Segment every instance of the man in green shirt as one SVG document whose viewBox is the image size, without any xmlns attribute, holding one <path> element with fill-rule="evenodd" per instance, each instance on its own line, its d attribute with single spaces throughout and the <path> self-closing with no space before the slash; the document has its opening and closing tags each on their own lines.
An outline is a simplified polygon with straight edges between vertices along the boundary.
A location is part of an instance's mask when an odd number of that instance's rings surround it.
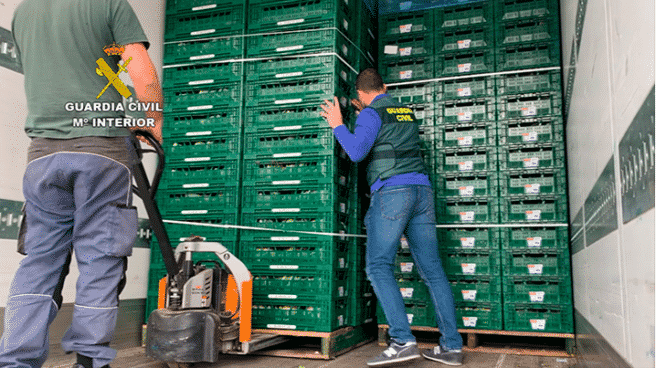
<svg viewBox="0 0 656 368">
<path fill-rule="evenodd" d="M 80 275 L 77 281 L 72 325 L 61 340 L 64 351 L 77 353 L 77 368 L 107 368 L 117 353 L 109 347 L 116 324 L 119 292 L 124 284 L 127 260 L 137 233 L 137 215 L 132 203 L 132 184 L 131 169 L 135 159 L 134 142 L 129 129 L 139 128 L 149 131 L 161 141 L 161 117 L 162 93 L 156 71 L 147 53 L 148 41 L 133 10 L 125 0 L 25 0 L 16 8 L 12 23 L 13 37 L 24 72 L 28 114 L 24 129 L 32 140 L 28 152 L 28 164 L 23 182 L 25 209 L 19 240 L 19 251 L 25 255 L 11 285 L 5 316 L 4 332 L 0 344 L 0 367 L 41 367 L 48 356 L 48 330 L 62 303 L 62 287 L 74 251 Z M 132 79 L 137 98 L 148 106 L 145 119 L 137 120 L 128 118 L 121 99 L 131 94 L 118 76 L 126 70 Z M 135 110 L 146 105 L 131 105 Z"/>
</svg>

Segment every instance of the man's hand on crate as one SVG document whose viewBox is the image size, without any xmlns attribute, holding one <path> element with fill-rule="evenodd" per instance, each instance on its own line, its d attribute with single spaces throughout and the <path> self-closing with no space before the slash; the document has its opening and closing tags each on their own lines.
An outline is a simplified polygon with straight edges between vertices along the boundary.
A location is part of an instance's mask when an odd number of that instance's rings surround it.
<svg viewBox="0 0 656 368">
<path fill-rule="evenodd" d="M 356 110 L 355 111 L 356 115 L 360 115 L 359 114 L 366 106 L 363 102 L 358 99 L 352 99 L 351 102 L 353 106 L 354 106 Z"/>
<path fill-rule="evenodd" d="M 328 100 L 324 100 L 324 104 L 320 106 L 323 110 L 323 112 L 320 112 L 321 116 L 325 118 L 332 129 L 334 129 L 339 126 L 343 124 L 341 110 L 338 99 L 335 95 L 333 102 Z"/>
</svg>

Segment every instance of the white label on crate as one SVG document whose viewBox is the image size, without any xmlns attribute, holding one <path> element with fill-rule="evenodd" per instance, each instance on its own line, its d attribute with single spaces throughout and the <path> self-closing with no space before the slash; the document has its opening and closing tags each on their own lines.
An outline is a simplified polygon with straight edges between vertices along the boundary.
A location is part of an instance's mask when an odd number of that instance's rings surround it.
<svg viewBox="0 0 656 368">
<path fill-rule="evenodd" d="M 472 186 L 463 186 L 465 187 L 460 187 L 459 190 L 460 196 L 473 196 L 474 194 L 474 187 Z"/>
<path fill-rule="evenodd" d="M 530 319 L 531 327 L 534 330 L 544 330 L 546 326 L 546 320 L 544 319 Z"/>
<path fill-rule="evenodd" d="M 532 302 L 543 302 L 544 300 L 545 292 L 543 291 L 532 291 L 534 292 L 529 291 L 529 295 L 531 303 Z"/>
<path fill-rule="evenodd" d="M 346 264 L 345 265 L 345 260 L 344 258 L 340 258 L 339 261 L 339 268 L 345 268 Z"/>
<path fill-rule="evenodd" d="M 463 161 L 465 162 L 460 162 L 458 163 L 459 167 L 459 171 L 469 171 L 473 170 L 474 164 L 473 166 L 473 161 Z"/>
<path fill-rule="evenodd" d="M 412 53 L 412 47 L 406 47 L 404 48 L 399 48 L 400 56 L 410 56 Z"/>
<path fill-rule="evenodd" d="M 460 239 L 461 243 L 461 246 L 464 248 L 473 248 L 475 245 L 475 240 L 477 240 L 473 237 L 465 237 Z"/>
<path fill-rule="evenodd" d="M 201 110 L 209 109 L 213 108 L 213 105 L 201 105 L 199 106 L 191 106 L 187 108 L 188 111 L 192 111 Z"/>
<path fill-rule="evenodd" d="M 205 55 L 191 56 L 189 59 L 192 61 L 197 60 L 210 59 L 215 57 L 215 54 L 209 54 Z"/>
<path fill-rule="evenodd" d="M 399 73 L 400 79 L 411 79 L 412 77 L 412 70 L 405 70 L 407 71 L 402 71 Z"/>
<path fill-rule="evenodd" d="M 346 56 L 348 56 L 349 52 L 349 50 L 347 46 L 348 45 L 342 45 L 342 53 Z"/>
<path fill-rule="evenodd" d="M 463 320 L 464 327 L 476 327 L 478 317 L 463 317 L 462 316 Z"/>
<path fill-rule="evenodd" d="M 298 297 L 297 295 L 279 294 L 269 294 L 268 297 L 270 299 L 297 299 Z"/>
<path fill-rule="evenodd" d="M 272 329 L 281 329 L 294 330 L 298 327 L 295 325 L 276 324 L 267 324 L 267 328 Z"/>
<path fill-rule="evenodd" d="M 472 63 L 465 63 L 463 64 L 459 64 L 458 67 L 458 71 L 461 73 L 468 72 L 472 71 L 471 70 Z"/>
<path fill-rule="evenodd" d="M 190 215 L 207 214 L 208 212 L 208 210 L 185 210 L 181 211 L 182 216 L 183 215 Z"/>
<path fill-rule="evenodd" d="M 458 146 L 471 146 L 473 143 L 473 137 L 471 136 L 466 136 L 464 137 L 459 137 L 457 138 L 458 142 Z"/>
<path fill-rule="evenodd" d="M 275 77 L 278 78 L 285 78 L 302 76 L 304 73 L 301 71 L 297 72 L 281 73 L 276 74 Z"/>
<path fill-rule="evenodd" d="M 477 290 L 461 290 L 463 298 L 463 300 L 475 301 L 476 299 Z"/>
<path fill-rule="evenodd" d="M 400 288 L 401 293 L 403 298 L 412 298 L 414 290 L 414 288 Z"/>
<path fill-rule="evenodd" d="M 527 238 L 527 246 L 530 247 L 541 247 L 542 237 L 531 237 Z"/>
<path fill-rule="evenodd" d="M 275 127 L 274 127 L 273 131 L 285 131 L 294 130 L 298 130 L 302 129 L 302 126 L 300 125 L 296 125 L 294 126 Z"/>
<path fill-rule="evenodd" d="M 303 101 L 303 99 L 301 98 L 296 98 L 298 99 L 293 99 L 277 100 L 273 103 L 278 104 L 282 104 L 299 103 Z"/>
<path fill-rule="evenodd" d="M 472 94 L 472 92 L 471 87 L 465 87 L 463 88 L 458 88 L 457 95 L 460 97 L 464 97 L 471 96 Z"/>
<path fill-rule="evenodd" d="M 209 84 L 214 82 L 214 80 L 212 79 L 207 79 L 209 80 L 205 80 L 191 81 L 187 83 L 190 85 L 196 85 Z"/>
<path fill-rule="evenodd" d="M 344 295 L 344 288 L 345 287 L 342 286 L 338 287 L 338 293 L 340 297 L 343 297 Z"/>
<path fill-rule="evenodd" d="M 400 263 L 401 272 L 405 273 L 409 273 L 412 272 L 414 264 L 413 262 L 402 262 L 404 263 Z"/>
<path fill-rule="evenodd" d="M 344 203 L 340 203 L 340 210 L 342 213 L 346 213 L 347 212 L 346 209 L 346 204 Z"/>
<path fill-rule="evenodd" d="M 536 132 L 525 132 L 527 133 L 522 133 L 522 140 L 525 142 L 534 142 L 538 140 L 538 133 Z"/>
<path fill-rule="evenodd" d="M 474 221 L 475 216 L 475 212 L 473 211 L 467 211 L 465 212 L 460 212 L 460 217 L 461 221 L 466 221 L 464 222 L 470 221 Z"/>
<path fill-rule="evenodd" d="M 198 11 L 212 9 L 217 7 L 217 4 L 211 4 L 209 5 L 200 6 L 194 7 L 193 6 L 192 11 Z"/>
<path fill-rule="evenodd" d="M 346 71 L 342 71 L 340 74 L 341 78 L 345 81 L 348 81 L 348 75 Z"/>
<path fill-rule="evenodd" d="M 342 185 L 346 185 L 347 179 L 345 176 L 341 176 L 340 179 L 340 184 Z"/>
<path fill-rule="evenodd" d="M 295 270 L 299 269 L 299 266 L 297 265 L 269 265 L 270 269 L 275 270 Z"/>
<path fill-rule="evenodd" d="M 213 33 L 217 30 L 215 29 L 206 29 L 208 30 L 195 31 L 190 33 L 191 36 L 194 36 L 208 34 Z"/>
<path fill-rule="evenodd" d="M 400 241 L 401 247 L 404 249 L 408 249 L 409 247 L 409 246 L 408 242 L 406 238 L 401 238 Z"/>
<path fill-rule="evenodd" d="M 343 236 L 338 237 L 343 241 L 347 239 L 345 238 L 347 237 Z M 344 230 L 340 230 L 339 233 L 340 234 L 345 234 L 345 231 Z"/>
<path fill-rule="evenodd" d="M 300 239 L 300 237 L 271 237 L 270 240 L 273 241 L 299 241 Z"/>
<path fill-rule="evenodd" d="M 531 264 L 527 265 L 529 273 L 529 274 L 540 275 L 542 274 L 543 270 L 543 264 Z"/>
<path fill-rule="evenodd" d="M 400 25 L 399 28 L 399 32 L 402 33 L 408 33 L 412 31 L 412 24 L 407 24 L 403 25 Z"/>
<path fill-rule="evenodd" d="M 462 272 L 465 274 L 475 274 L 476 272 L 476 264 L 474 263 L 463 263 L 461 264 Z"/>
<path fill-rule="evenodd" d="M 539 158 L 535 157 L 531 157 L 533 158 L 525 158 L 523 161 L 523 166 L 526 168 L 531 168 L 538 167 L 539 163 Z"/>
<path fill-rule="evenodd" d="M 345 97 L 341 97 L 340 100 L 340 102 L 343 107 L 347 107 L 348 99 Z"/>
<path fill-rule="evenodd" d="M 298 19 L 282 21 L 278 21 L 277 24 L 279 26 L 284 26 L 288 25 L 299 24 L 305 22 L 305 19 L 301 18 Z"/>
<path fill-rule="evenodd" d="M 344 319 L 343 315 L 339 315 L 338 318 L 338 325 L 341 326 L 344 324 Z"/>
<path fill-rule="evenodd" d="M 197 132 L 188 132 L 184 135 L 189 136 L 194 136 L 211 135 L 212 133 L 212 131 L 201 131 Z"/>
<path fill-rule="evenodd" d="M 524 107 L 520 110 L 522 110 L 522 116 L 533 116 L 537 115 L 537 107 L 533 105 L 532 106 Z"/>
<path fill-rule="evenodd" d="M 273 157 L 276 158 L 296 157 L 298 157 L 302 156 L 302 152 L 297 152 L 295 153 L 284 153 L 274 154 Z"/>
<path fill-rule="evenodd" d="M 297 185 L 301 183 L 301 180 L 289 180 L 285 181 L 272 181 L 272 185 Z"/>
<path fill-rule="evenodd" d="M 540 192 L 540 184 L 538 183 L 534 183 L 536 184 L 526 184 L 525 187 L 525 194 L 539 194 Z"/>
<path fill-rule="evenodd" d="M 209 183 L 199 183 L 195 184 L 183 184 L 182 187 L 186 189 L 197 188 L 205 188 L 209 187 Z"/>
<path fill-rule="evenodd" d="M 349 25 L 348 21 L 345 19 L 344 18 L 343 23 L 344 29 L 348 31 Z"/>
<path fill-rule="evenodd" d="M 270 210 L 274 213 L 295 213 L 300 212 L 301 209 L 299 208 L 274 208 Z"/>
<path fill-rule="evenodd" d="M 184 161 L 187 162 L 196 162 L 209 161 L 212 159 L 209 157 L 195 157 L 191 158 L 185 158 Z"/>
<path fill-rule="evenodd" d="M 540 220 L 541 218 L 541 210 L 530 210 L 525 212 L 526 216 L 526 220 Z"/>
<path fill-rule="evenodd" d="M 407 314 L 408 322 L 409 324 L 413 324 L 412 323 L 414 316 L 413 314 Z"/>
<path fill-rule="evenodd" d="M 461 40 L 457 41 L 458 47 L 458 49 L 465 49 L 470 48 L 472 39 L 464 39 L 466 40 Z"/>
<path fill-rule="evenodd" d="M 457 120 L 460 121 L 471 121 L 473 116 L 473 115 L 471 111 L 466 111 L 464 112 L 459 112 L 458 115 Z"/>
<path fill-rule="evenodd" d="M 283 52 L 290 51 L 299 50 L 304 48 L 304 45 L 296 45 L 292 46 L 282 47 L 276 48 L 277 53 L 278 52 Z"/>
</svg>

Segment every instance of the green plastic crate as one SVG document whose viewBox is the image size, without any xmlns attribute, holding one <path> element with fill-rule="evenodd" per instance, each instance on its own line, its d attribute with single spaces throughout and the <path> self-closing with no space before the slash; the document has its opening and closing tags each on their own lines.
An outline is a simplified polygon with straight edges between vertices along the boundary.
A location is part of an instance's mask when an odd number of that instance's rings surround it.
<svg viewBox="0 0 656 368">
<path fill-rule="evenodd" d="M 526 196 L 501 198 L 501 205 L 502 220 L 504 223 L 523 222 L 567 222 L 567 197 L 564 195 L 551 195 L 549 196 L 527 197 Z"/>
<path fill-rule="evenodd" d="M 206 218 L 212 218 L 224 213 L 226 208 L 237 208 L 239 201 L 239 193 L 237 183 L 233 183 L 220 188 L 213 189 L 208 191 L 158 191 L 157 200 L 162 217 L 168 219 L 204 216 Z"/>
<path fill-rule="evenodd" d="M 436 168 L 439 172 L 448 173 L 459 173 L 481 171 L 495 171 L 497 167 L 497 149 L 494 147 L 473 147 L 469 148 L 448 148 L 435 152 L 436 162 Z"/>
<path fill-rule="evenodd" d="M 202 163 L 205 165 L 211 162 L 224 161 L 238 158 L 241 137 L 237 134 L 227 134 L 225 135 L 215 135 L 195 137 L 190 137 L 186 139 L 179 139 L 172 142 L 165 141 L 164 150 L 167 164 L 178 166 L 185 164 L 194 163 L 198 164 Z"/>
<path fill-rule="evenodd" d="M 486 27 L 459 27 L 456 29 L 450 29 L 438 34 L 435 44 L 439 52 L 457 52 L 462 51 L 484 49 L 486 50 L 494 48 L 494 33 L 492 28 Z"/>
<path fill-rule="evenodd" d="M 403 104 L 422 105 L 426 107 L 426 109 L 433 108 L 435 84 L 434 82 L 421 82 L 423 83 L 418 83 L 390 86 L 389 85 L 387 93 L 398 101 Z"/>
<path fill-rule="evenodd" d="M 558 1 L 552 0 L 504 0 L 498 2 L 496 6 L 497 19 L 502 21 L 523 19 L 527 18 L 558 17 Z"/>
<path fill-rule="evenodd" d="M 495 124 L 490 122 L 483 122 L 479 123 L 468 123 L 441 125 L 436 127 L 436 147 L 467 147 L 490 146 L 495 146 L 497 142 L 497 130 Z"/>
<path fill-rule="evenodd" d="M 400 279 L 396 279 L 397 283 L 402 295 L 404 302 L 411 302 L 426 303 L 430 304 L 432 299 L 431 298 L 429 290 L 426 284 L 422 280 Z"/>
<path fill-rule="evenodd" d="M 547 117 L 531 118 L 507 120 L 503 121 L 498 121 L 498 125 L 499 144 L 526 144 L 541 143 L 564 142 L 564 136 L 563 132 L 564 128 L 562 118 L 553 116 L 555 117 Z"/>
<path fill-rule="evenodd" d="M 318 24 L 328 27 L 335 27 L 352 39 L 357 35 L 357 20 L 355 16 L 355 7 L 357 2 L 340 0 L 284 0 L 273 2 L 251 2 L 248 7 L 248 33 L 267 33 L 306 29 Z"/>
<path fill-rule="evenodd" d="M 442 54 L 436 57 L 435 66 L 435 73 L 436 77 L 456 76 L 487 73 L 493 72 L 495 67 L 494 62 L 495 58 L 493 49 L 483 49 L 479 50 L 467 50 L 459 52 L 450 52 Z"/>
<path fill-rule="evenodd" d="M 496 113 L 496 107 L 493 98 L 471 98 L 466 99 L 438 102 L 436 110 L 436 114 L 438 118 L 438 124 L 451 124 L 481 122 L 495 122 Z"/>
<path fill-rule="evenodd" d="M 518 145 L 501 146 L 499 149 L 499 169 L 504 170 L 529 169 L 529 170 L 542 169 L 559 169 L 564 168 L 565 162 L 565 155 L 563 142 L 558 144 L 545 144 L 528 146 Z"/>
<path fill-rule="evenodd" d="M 270 185 L 302 185 L 316 183 L 339 183 L 342 185 L 349 185 L 350 171 L 350 163 L 347 158 L 329 155 L 329 156 L 306 156 L 283 158 L 253 159 L 248 159 L 244 160 L 244 175 L 243 177 L 244 185 L 253 185 L 257 186 Z"/>
<path fill-rule="evenodd" d="M 498 96 L 507 95 L 522 94 L 538 92 L 557 92 L 561 91 L 561 70 L 548 70 L 546 71 L 520 72 L 501 75 L 496 77 L 496 91 Z"/>
<path fill-rule="evenodd" d="M 435 9 L 435 23 L 437 29 L 459 28 L 465 26 L 491 27 L 493 19 L 492 1 L 480 1 L 467 4 L 443 7 Z"/>
<path fill-rule="evenodd" d="M 514 45 L 538 42 L 553 42 L 559 40 L 559 22 L 557 17 L 551 18 L 525 19 L 512 22 L 505 22 L 497 26 L 496 37 L 497 47 L 502 47 L 508 45 Z"/>
<path fill-rule="evenodd" d="M 270 210 L 246 209 L 242 209 L 242 218 L 241 225 L 246 226 L 257 227 L 274 230 L 287 230 L 291 231 L 290 236 L 296 235 L 293 231 L 340 233 L 348 234 L 349 226 L 349 216 L 342 214 L 333 212 L 328 210 L 324 212 L 293 212 L 288 213 L 282 212 L 273 212 Z M 338 235 L 337 239 L 346 240 L 346 236 L 342 237 Z"/>
<path fill-rule="evenodd" d="M 258 329 L 276 329 L 306 331 L 331 332 L 348 325 L 349 315 L 348 298 L 341 298 L 337 299 L 323 296 L 317 296 L 311 300 L 300 301 L 288 300 L 263 300 L 253 301 L 252 312 L 252 327 Z"/>
<path fill-rule="evenodd" d="M 471 250 L 490 251 L 499 249 L 500 234 L 500 230 L 496 228 L 457 228 L 455 229 L 438 229 L 438 246 L 441 251 L 447 252 Z"/>
<path fill-rule="evenodd" d="M 547 92 L 545 93 L 536 93 L 530 94 L 500 97 L 498 103 L 498 119 L 500 120 L 523 117 L 524 118 L 548 116 L 562 116 L 562 95 L 558 92 Z"/>
<path fill-rule="evenodd" d="M 492 198 L 484 197 L 456 198 L 449 197 L 443 198 L 438 197 L 436 201 L 437 215 L 437 222 L 440 224 L 460 224 L 483 223 L 497 223 L 499 219 L 498 199 L 493 197 Z"/>
<path fill-rule="evenodd" d="M 481 276 L 471 277 L 462 277 L 453 278 L 449 281 L 456 305 L 466 305 L 469 303 L 501 303 L 501 295 L 502 287 L 500 277 L 496 276 L 485 277 Z"/>
<path fill-rule="evenodd" d="M 379 18 L 379 33 L 381 38 L 390 39 L 394 37 L 402 37 L 410 34 L 425 33 L 432 33 L 434 30 L 433 10 L 424 10 L 426 11 L 409 12 L 381 15 Z"/>
<path fill-rule="evenodd" d="M 503 249 L 569 249 L 569 244 L 568 227 L 510 227 L 502 230 L 501 234 L 502 238 L 501 244 Z"/>
<path fill-rule="evenodd" d="M 331 29 L 322 29 L 310 29 L 300 32 L 274 33 L 267 33 L 249 36 L 246 41 L 246 53 L 247 57 L 271 57 L 310 54 L 323 52 L 330 53 L 335 53 L 345 59 L 347 63 L 353 64 L 359 52 L 355 45 L 337 30 Z"/>
<path fill-rule="evenodd" d="M 322 155 L 330 155 L 335 153 L 340 145 L 333 136 L 332 129 L 328 128 L 306 131 L 277 131 L 259 134 L 246 134 L 244 138 L 245 142 L 244 155 L 244 159 L 252 159 L 260 157 L 267 157 L 280 158 Z"/>
<path fill-rule="evenodd" d="M 432 304 L 421 303 L 423 304 L 406 302 L 405 305 L 406 313 L 410 326 L 427 327 L 435 327 L 436 325 L 435 315 Z M 378 320 L 378 324 L 388 324 L 384 313 L 379 303 L 377 305 L 376 316 Z"/>
<path fill-rule="evenodd" d="M 528 69 L 541 67 L 560 66 L 560 42 L 541 42 L 539 43 L 514 45 L 497 49 L 496 61 L 497 63 L 497 71 L 508 71 L 522 69 Z"/>
<path fill-rule="evenodd" d="M 423 127 L 433 127 L 435 123 L 435 113 L 434 104 L 420 104 L 418 105 L 410 105 L 414 113 L 417 123 L 420 127 L 420 129 Z"/>
<path fill-rule="evenodd" d="M 253 302 L 256 303 L 261 300 L 274 300 L 278 301 L 293 300 L 305 300 L 312 299 L 318 295 L 329 296 L 335 299 L 348 296 L 348 272 L 344 271 L 336 271 L 331 268 L 321 269 L 316 269 L 310 272 L 305 272 L 301 270 L 286 270 L 278 271 L 258 268 L 249 262 L 244 262 L 253 275 Z"/>
<path fill-rule="evenodd" d="M 503 283 L 503 294 L 505 303 L 538 304 L 559 304 L 564 306 L 572 304 L 572 286 L 570 277 L 544 277 L 538 278 L 516 277 L 506 277 Z"/>
<path fill-rule="evenodd" d="M 461 78 L 441 81 L 436 84 L 436 101 L 442 101 L 486 97 L 495 97 L 495 81 L 493 77 L 469 77 L 467 78 Z"/>
<path fill-rule="evenodd" d="M 347 65 L 334 55 L 323 55 L 319 56 L 308 56 L 296 58 L 288 58 L 257 60 L 246 63 L 246 80 L 258 82 L 265 81 L 297 79 L 312 76 L 322 76 L 330 74 L 340 76 L 343 81 L 349 84 L 354 84 L 357 73 Z"/>
<path fill-rule="evenodd" d="M 376 301 L 375 297 L 356 297 L 351 300 L 351 308 L 352 326 L 358 326 L 376 321 Z"/>
<path fill-rule="evenodd" d="M 538 250 L 512 249 L 503 251 L 503 269 L 504 277 L 515 276 L 550 276 L 569 277 L 571 273 L 569 252 L 566 250 Z"/>
<path fill-rule="evenodd" d="M 246 107 L 259 107 L 273 105 L 289 105 L 313 103 L 320 104 L 327 100 L 332 100 L 335 95 L 340 99 L 341 106 L 345 108 L 349 106 L 349 97 L 352 92 L 352 85 L 348 83 L 341 76 L 330 74 L 287 80 L 255 81 L 247 82 L 245 88 Z M 345 66 L 343 66 L 345 73 L 351 71 Z"/>
<path fill-rule="evenodd" d="M 418 267 L 413 257 L 409 254 L 397 254 L 395 261 L 395 265 L 394 272 L 395 277 L 400 278 L 414 280 L 420 280 L 421 278 L 417 268 Z"/>
<path fill-rule="evenodd" d="M 422 57 L 412 57 L 404 58 L 392 61 L 379 60 L 379 68 L 381 75 L 386 75 L 386 83 L 405 82 L 419 80 L 425 80 L 435 78 L 434 64 L 434 60 L 432 56 L 426 56 Z"/>
<path fill-rule="evenodd" d="M 208 10 L 191 13 L 179 14 L 171 14 L 166 16 L 164 35 L 165 42 L 189 40 L 224 36 L 236 32 L 243 32 L 245 23 L 244 14 L 244 5 L 224 7 L 208 9 Z"/>
<path fill-rule="evenodd" d="M 378 49 L 381 50 L 380 57 L 380 61 L 392 62 L 393 61 L 401 61 L 407 58 L 413 58 L 433 55 L 435 53 L 434 36 L 430 33 L 410 33 L 406 34 L 403 34 L 389 38 L 383 38 Z"/>
<path fill-rule="evenodd" d="M 500 195 L 505 197 L 511 195 L 567 195 L 566 174 L 565 169 L 553 170 L 545 169 L 547 170 L 529 171 L 517 171 L 501 172 L 499 177 Z"/>
<path fill-rule="evenodd" d="M 474 305 L 470 305 L 469 303 L 465 305 L 456 305 L 456 318 L 458 329 L 473 329 L 500 330 L 502 327 L 502 305 L 497 303 L 477 303 Z"/>
<path fill-rule="evenodd" d="M 332 207 L 335 211 L 347 214 L 351 209 L 348 192 L 349 188 L 335 183 L 328 183 L 324 184 L 295 185 L 251 186 L 244 186 L 242 189 L 242 208 L 277 209 L 288 209 L 292 208 L 301 209 Z"/>
<path fill-rule="evenodd" d="M 236 134 L 240 133 L 242 123 L 241 116 L 241 112 L 239 108 L 228 108 L 219 110 L 194 113 L 176 114 L 164 114 L 163 139 L 173 141 L 193 137 L 197 137 L 217 135 Z"/>
<path fill-rule="evenodd" d="M 244 0 L 221 0 L 220 2 L 217 0 L 166 0 L 166 13 L 167 15 L 183 13 L 196 13 L 228 6 L 236 6 L 244 3 Z"/>
<path fill-rule="evenodd" d="M 164 52 L 163 60 L 165 65 L 181 63 L 207 63 L 230 59 L 237 59 L 242 57 L 244 52 L 244 39 L 242 35 L 233 33 L 232 37 L 215 38 L 192 41 L 185 41 L 166 43 L 164 45 Z"/>
<path fill-rule="evenodd" d="M 504 329 L 511 331 L 545 332 L 560 333 L 573 333 L 573 309 L 571 305 L 546 305 L 538 307 L 529 305 L 515 304 L 507 304 L 504 309 Z"/>
<path fill-rule="evenodd" d="M 164 67 L 163 74 L 163 83 L 162 88 L 169 89 L 177 87 L 189 87 L 208 86 L 233 82 L 241 82 L 243 69 L 243 62 L 227 62 L 225 63 L 197 64 L 191 65 Z"/>
<path fill-rule="evenodd" d="M 435 187 L 436 196 L 441 197 L 454 197 L 461 198 L 477 196 L 498 196 L 498 178 L 496 173 L 490 172 L 473 172 L 475 173 L 464 174 L 450 173 L 439 175 L 434 183 Z"/>
<path fill-rule="evenodd" d="M 320 104 L 313 103 L 311 104 L 295 104 L 292 106 L 266 106 L 259 108 L 250 108 L 245 110 L 245 133 L 262 133 L 268 131 L 277 131 L 281 132 L 285 131 L 304 130 L 325 128 L 328 126 L 324 118 L 320 115 L 321 109 Z M 346 113 L 342 116 L 348 116 Z"/>
<path fill-rule="evenodd" d="M 188 87 L 172 89 L 164 91 L 164 113 L 203 113 L 219 109 L 228 108 L 236 108 L 240 107 L 242 94 L 240 82 L 220 85 Z"/>
<path fill-rule="evenodd" d="M 441 257 L 445 272 L 449 277 L 472 276 L 499 276 L 501 271 L 499 250 L 491 250 L 489 251 L 463 251 L 455 253 L 448 252 L 442 252 Z"/>
<path fill-rule="evenodd" d="M 171 223 L 165 222 L 164 226 L 170 241 L 173 247 L 177 247 L 179 243 L 192 236 L 199 236 L 203 241 L 212 242 L 218 242 L 224 244 L 233 254 L 237 249 L 236 245 L 237 237 L 237 229 L 192 225 L 194 224 L 187 224 Z M 195 220 L 192 222 L 210 225 L 233 225 L 237 224 L 237 212 L 225 213 L 211 219 Z M 155 236 L 152 241 L 158 241 Z M 151 259 L 155 255 L 151 253 Z M 157 255 L 161 258 L 161 254 Z"/>
<path fill-rule="evenodd" d="M 229 161 L 218 162 L 205 166 L 191 166 L 187 165 L 177 166 L 165 166 L 158 190 L 169 191 L 184 191 L 209 190 L 224 186 L 229 183 L 234 183 L 238 181 L 240 176 L 239 165 L 239 160 L 227 160 Z"/>
</svg>

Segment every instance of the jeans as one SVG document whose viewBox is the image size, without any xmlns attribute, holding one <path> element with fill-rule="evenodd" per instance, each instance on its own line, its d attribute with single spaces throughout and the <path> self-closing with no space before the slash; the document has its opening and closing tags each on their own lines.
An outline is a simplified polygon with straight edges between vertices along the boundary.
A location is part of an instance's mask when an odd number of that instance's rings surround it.
<svg viewBox="0 0 656 368">
<path fill-rule="evenodd" d="M 385 186 L 372 194 L 370 206 L 364 219 L 367 231 L 366 262 L 366 272 L 390 327 L 389 334 L 394 341 L 401 344 L 416 341 L 410 329 L 401 292 L 394 276 L 395 259 L 402 234 L 406 235 L 412 256 L 423 280 L 428 286 L 435 311 L 438 327 L 441 333 L 439 343 L 446 350 L 458 349 L 462 348 L 462 339 L 457 329 L 453 294 L 442 266 L 438 251 L 433 191 L 430 186 L 418 185 Z"/>
</svg>

